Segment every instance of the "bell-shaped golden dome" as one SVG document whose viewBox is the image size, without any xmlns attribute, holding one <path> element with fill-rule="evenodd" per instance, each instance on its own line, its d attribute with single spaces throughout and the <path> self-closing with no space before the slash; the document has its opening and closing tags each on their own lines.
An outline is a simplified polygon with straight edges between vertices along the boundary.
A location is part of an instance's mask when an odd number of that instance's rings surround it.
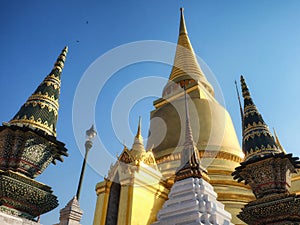
<svg viewBox="0 0 300 225">
<path fill-rule="evenodd" d="M 184 101 L 182 87 L 186 87 L 189 107 L 190 122 L 194 141 L 201 158 L 201 165 L 207 169 L 210 181 L 218 195 L 218 199 L 225 204 L 226 210 L 232 214 L 234 224 L 243 224 L 236 216 L 242 207 L 247 203 L 254 198 L 250 188 L 233 180 L 231 174 L 243 159 L 244 155 L 240 147 L 232 121 L 230 116 L 226 109 L 214 98 L 214 91 L 211 84 L 207 80 L 198 62 L 188 37 L 183 16 L 183 10 L 181 10 L 181 16 L 178 42 L 173 67 L 168 82 L 164 88 L 162 97 L 154 102 L 155 109 L 150 113 L 150 131 L 147 146 L 154 146 L 153 151 L 158 167 L 164 176 L 171 184 L 180 165 L 181 151 L 184 147 L 185 123 Z"/>
</svg>

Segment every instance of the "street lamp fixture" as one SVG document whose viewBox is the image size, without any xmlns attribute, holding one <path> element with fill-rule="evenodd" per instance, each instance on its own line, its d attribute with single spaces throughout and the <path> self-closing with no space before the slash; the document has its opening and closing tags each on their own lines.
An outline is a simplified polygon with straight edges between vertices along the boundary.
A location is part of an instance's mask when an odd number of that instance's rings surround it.
<svg viewBox="0 0 300 225">
<path fill-rule="evenodd" d="M 97 134 L 97 133 L 94 128 L 94 125 L 92 125 L 90 129 L 86 131 L 86 136 L 85 149 L 85 153 L 84 160 L 82 166 L 80 177 L 77 190 L 76 196 L 78 201 L 79 201 L 81 188 L 84 175 L 86 164 L 88 153 L 90 149 L 91 149 L 93 144 L 93 140 Z"/>
</svg>

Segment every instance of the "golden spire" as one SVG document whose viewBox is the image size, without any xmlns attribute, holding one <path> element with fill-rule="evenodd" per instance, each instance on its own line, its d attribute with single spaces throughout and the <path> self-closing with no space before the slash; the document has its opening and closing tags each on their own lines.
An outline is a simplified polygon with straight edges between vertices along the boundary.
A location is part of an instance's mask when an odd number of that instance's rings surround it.
<svg viewBox="0 0 300 225">
<path fill-rule="evenodd" d="M 207 172 L 200 164 L 200 162 L 199 151 L 195 145 L 193 138 L 191 125 L 190 122 L 188 108 L 187 96 L 185 86 L 184 85 L 184 90 L 185 112 L 186 119 L 185 134 L 185 140 L 183 148 L 181 152 L 181 167 L 176 173 L 175 180 L 177 181 L 185 179 L 191 177 L 198 178 L 202 178 L 208 181 L 209 181 L 209 176 L 208 178 Z"/>
<path fill-rule="evenodd" d="M 139 121 L 138 126 L 137 133 L 134 139 L 134 142 L 132 146 L 131 152 L 135 159 L 139 158 L 146 153 L 143 142 L 143 138 L 141 134 L 141 117 L 139 117 Z"/>
<path fill-rule="evenodd" d="M 286 152 L 282 145 L 281 144 L 275 130 L 275 128 L 273 128 L 275 139 L 275 141 L 277 145 L 282 152 L 286 154 Z"/>
<path fill-rule="evenodd" d="M 168 80 L 178 83 L 183 80 L 190 80 L 192 79 L 202 84 L 208 92 L 210 92 L 213 96 L 213 89 L 211 85 L 207 80 L 198 63 L 197 58 L 195 54 L 191 44 L 188 36 L 184 18 L 183 8 L 180 9 L 181 12 L 180 21 L 179 35 L 177 45 L 174 62 L 172 70 Z"/>
<path fill-rule="evenodd" d="M 136 138 L 138 138 L 138 139 L 142 138 L 141 131 L 141 116 L 139 116 L 138 128 L 137 131 Z"/>
<path fill-rule="evenodd" d="M 13 119 L 8 122 L 3 124 L 10 126 L 10 125 L 22 127 L 28 127 L 35 130 L 39 130 L 45 132 L 47 135 L 56 136 L 56 124 L 58 116 L 58 111 L 59 105 L 58 100 L 60 92 L 61 76 L 62 69 L 63 69 L 68 47 L 65 47 L 57 59 L 52 70 L 49 74 L 38 87 L 32 95 L 28 99 L 13 118 Z"/>
<path fill-rule="evenodd" d="M 185 26 L 184 12 L 183 14 L 184 8 L 180 8 L 181 15 L 180 18 L 180 24 L 179 35 L 184 34 L 188 35 L 187 34 L 186 25 Z"/>
</svg>

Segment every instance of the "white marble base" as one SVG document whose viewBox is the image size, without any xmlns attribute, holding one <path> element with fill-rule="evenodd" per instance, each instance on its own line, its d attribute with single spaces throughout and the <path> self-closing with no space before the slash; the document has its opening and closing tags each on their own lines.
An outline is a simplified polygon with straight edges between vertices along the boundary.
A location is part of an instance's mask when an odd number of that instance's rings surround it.
<svg viewBox="0 0 300 225">
<path fill-rule="evenodd" d="M 221 202 L 217 201 L 217 195 L 213 188 L 209 183 L 202 179 L 196 178 L 188 178 L 183 180 L 175 182 L 169 194 L 169 199 L 164 203 L 163 207 L 159 212 L 157 218 L 157 222 L 153 223 L 153 225 L 197 225 L 201 224 L 206 225 L 232 225 L 231 220 L 231 214 L 224 209 L 224 206 Z"/>
</svg>

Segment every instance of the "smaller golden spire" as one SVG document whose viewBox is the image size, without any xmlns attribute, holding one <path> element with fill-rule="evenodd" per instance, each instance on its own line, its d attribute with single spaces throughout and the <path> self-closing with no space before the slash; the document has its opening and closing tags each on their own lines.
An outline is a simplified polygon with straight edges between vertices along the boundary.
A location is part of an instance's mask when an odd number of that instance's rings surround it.
<svg viewBox="0 0 300 225">
<path fill-rule="evenodd" d="M 141 134 L 141 115 L 139 118 L 137 133 L 134 139 L 134 140 L 133 149 L 135 145 L 139 145 L 143 146 L 143 138 Z"/>
<path fill-rule="evenodd" d="M 137 131 L 136 138 L 138 138 L 138 139 L 142 138 L 141 131 L 141 116 L 139 116 L 138 128 Z"/>
<path fill-rule="evenodd" d="M 242 122 L 243 124 L 243 116 L 244 112 L 243 111 L 241 102 L 240 95 L 238 89 L 237 82 L 235 79 L 235 84 L 237 96 L 240 110 L 240 114 Z"/>
<path fill-rule="evenodd" d="M 286 154 L 286 152 L 282 145 L 281 144 L 275 130 L 275 128 L 273 128 L 275 138 L 275 142 L 276 144 L 282 152 Z"/>
<path fill-rule="evenodd" d="M 185 109 L 186 119 L 185 136 L 185 140 L 183 148 L 181 152 L 181 165 L 180 169 L 176 172 L 175 177 L 175 181 L 177 181 L 185 179 L 191 177 L 198 178 L 202 178 L 206 180 L 207 181 L 209 181 L 209 177 L 208 177 L 206 169 L 202 168 L 201 164 L 200 166 L 200 161 L 199 152 L 195 144 L 193 139 L 192 130 L 189 118 L 188 106 L 187 97 L 185 86 L 184 87 L 184 93 Z"/>
<path fill-rule="evenodd" d="M 139 117 L 139 121 L 138 126 L 137 133 L 134 139 L 134 142 L 132 146 L 131 153 L 135 159 L 139 159 L 146 153 L 143 142 L 143 138 L 141 134 L 141 117 Z"/>
</svg>

